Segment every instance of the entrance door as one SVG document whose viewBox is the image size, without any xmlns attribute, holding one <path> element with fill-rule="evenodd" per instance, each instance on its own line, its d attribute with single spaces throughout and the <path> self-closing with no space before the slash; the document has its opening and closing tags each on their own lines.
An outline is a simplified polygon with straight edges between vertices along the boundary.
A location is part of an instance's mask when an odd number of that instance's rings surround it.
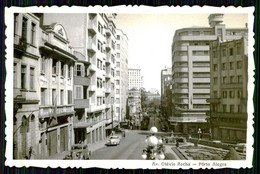
<svg viewBox="0 0 260 174">
<path fill-rule="evenodd" d="M 67 151 L 68 149 L 68 128 L 67 126 L 60 129 L 60 152 Z"/>
<path fill-rule="evenodd" d="M 49 156 L 51 156 L 57 153 L 57 130 L 54 130 L 47 133 L 48 141 L 47 139 L 48 143 L 48 148 Z"/>
</svg>

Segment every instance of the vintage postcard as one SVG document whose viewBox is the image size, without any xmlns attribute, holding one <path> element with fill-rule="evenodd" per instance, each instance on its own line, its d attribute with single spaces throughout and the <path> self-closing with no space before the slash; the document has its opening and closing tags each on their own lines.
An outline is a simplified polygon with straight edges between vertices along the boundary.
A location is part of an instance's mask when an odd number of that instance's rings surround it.
<svg viewBox="0 0 260 174">
<path fill-rule="evenodd" d="M 216 7 L 106 7 L 13 7 L 5 9 L 6 39 L 6 108 L 6 165 L 20 167 L 75 167 L 128 168 L 172 169 L 239 168 L 252 167 L 254 137 L 253 119 L 254 65 L 253 52 L 254 40 L 253 36 L 254 8 Z"/>
</svg>

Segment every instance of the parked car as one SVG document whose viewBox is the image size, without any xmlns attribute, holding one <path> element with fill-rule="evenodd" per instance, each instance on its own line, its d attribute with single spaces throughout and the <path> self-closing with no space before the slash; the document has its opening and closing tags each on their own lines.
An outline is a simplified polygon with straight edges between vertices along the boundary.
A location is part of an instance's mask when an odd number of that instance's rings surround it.
<svg viewBox="0 0 260 174">
<path fill-rule="evenodd" d="M 108 140 L 106 144 L 107 145 L 119 145 L 120 144 L 120 140 L 118 136 L 111 136 Z"/>
<path fill-rule="evenodd" d="M 71 147 L 70 154 L 68 155 L 66 155 L 64 159 L 67 160 L 75 160 L 73 159 L 80 160 L 88 160 L 90 157 L 90 151 L 88 149 L 88 145 L 84 144 L 75 144 Z"/>
</svg>

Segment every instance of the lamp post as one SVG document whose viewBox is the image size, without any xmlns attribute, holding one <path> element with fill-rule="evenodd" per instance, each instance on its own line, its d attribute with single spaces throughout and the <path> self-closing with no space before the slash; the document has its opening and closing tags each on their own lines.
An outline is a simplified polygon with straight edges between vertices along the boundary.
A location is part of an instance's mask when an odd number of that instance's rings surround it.
<svg viewBox="0 0 260 174">
<path fill-rule="evenodd" d="M 147 160 L 164 160 L 165 158 L 164 149 L 162 143 L 163 143 L 161 137 L 159 140 L 155 135 L 156 132 L 157 134 L 158 130 L 156 127 L 152 127 L 150 130 L 150 133 L 151 131 L 152 135 L 146 137 L 145 141 L 148 146 L 145 150 L 144 148 L 142 155 L 141 154 L 142 159 Z"/>
<path fill-rule="evenodd" d="M 199 141 L 201 137 L 200 136 L 200 135 L 202 132 L 200 128 L 198 130 L 198 139 Z"/>
</svg>

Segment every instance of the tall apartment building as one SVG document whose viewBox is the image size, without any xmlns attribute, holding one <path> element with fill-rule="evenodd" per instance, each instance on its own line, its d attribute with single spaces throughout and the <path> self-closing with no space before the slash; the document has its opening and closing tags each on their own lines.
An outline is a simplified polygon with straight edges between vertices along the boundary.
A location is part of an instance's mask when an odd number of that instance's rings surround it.
<svg viewBox="0 0 260 174">
<path fill-rule="evenodd" d="M 14 14 L 14 51 L 13 74 L 13 98 L 14 104 L 13 127 L 13 159 L 25 159 L 29 157 L 29 152 L 31 147 L 35 152 L 37 156 L 40 150 L 38 145 L 40 140 L 39 129 L 39 110 L 40 92 L 39 83 L 37 79 L 40 74 L 38 61 L 40 57 L 39 50 L 39 44 L 38 42 L 40 30 L 39 25 L 39 19 L 36 15 L 30 14 L 18 14 Z"/>
<path fill-rule="evenodd" d="M 117 36 L 116 49 L 117 53 L 116 60 L 116 75 L 115 79 L 116 95 L 115 100 L 116 98 L 116 105 L 115 103 L 116 109 L 116 116 L 118 117 L 118 121 L 124 121 L 126 116 L 126 111 L 128 92 L 128 39 L 126 34 L 124 34 L 122 30 L 118 29 L 116 31 Z"/>
<path fill-rule="evenodd" d="M 229 41 L 222 41 L 218 40 L 210 42 L 211 72 L 211 93 L 209 101 L 211 106 L 210 112 L 209 112 L 212 134 L 212 138 L 226 142 L 237 143 L 242 142 L 246 142 L 247 124 L 247 93 L 248 71 L 248 43 L 247 38 L 242 38 L 237 40 Z"/>
<path fill-rule="evenodd" d="M 223 22 L 223 14 L 211 14 L 208 19 L 210 27 L 193 27 L 176 30 L 173 40 L 172 47 L 172 81 L 173 85 L 172 96 L 172 100 L 173 108 L 172 115 L 169 119 L 173 130 L 188 133 L 196 133 L 199 127 L 203 132 L 207 132 L 206 111 L 210 110 L 209 103 L 205 100 L 210 97 L 210 65 L 209 42 L 218 39 L 222 41 L 225 40 L 232 40 L 240 38 L 247 33 L 247 28 L 226 28 L 224 24 L 220 24 Z"/>
<path fill-rule="evenodd" d="M 162 70 L 161 71 L 161 106 L 162 114 L 166 117 L 172 115 L 168 112 L 172 110 L 171 105 L 171 99 L 169 102 L 169 97 L 170 99 L 171 95 L 168 95 L 168 90 L 170 90 L 172 79 L 172 69 L 170 68 L 166 68 Z"/>
<path fill-rule="evenodd" d="M 128 88 L 129 90 L 133 88 L 135 88 L 139 90 L 143 87 L 143 77 L 141 75 L 141 69 L 139 68 L 129 68 L 128 71 Z"/>
</svg>

